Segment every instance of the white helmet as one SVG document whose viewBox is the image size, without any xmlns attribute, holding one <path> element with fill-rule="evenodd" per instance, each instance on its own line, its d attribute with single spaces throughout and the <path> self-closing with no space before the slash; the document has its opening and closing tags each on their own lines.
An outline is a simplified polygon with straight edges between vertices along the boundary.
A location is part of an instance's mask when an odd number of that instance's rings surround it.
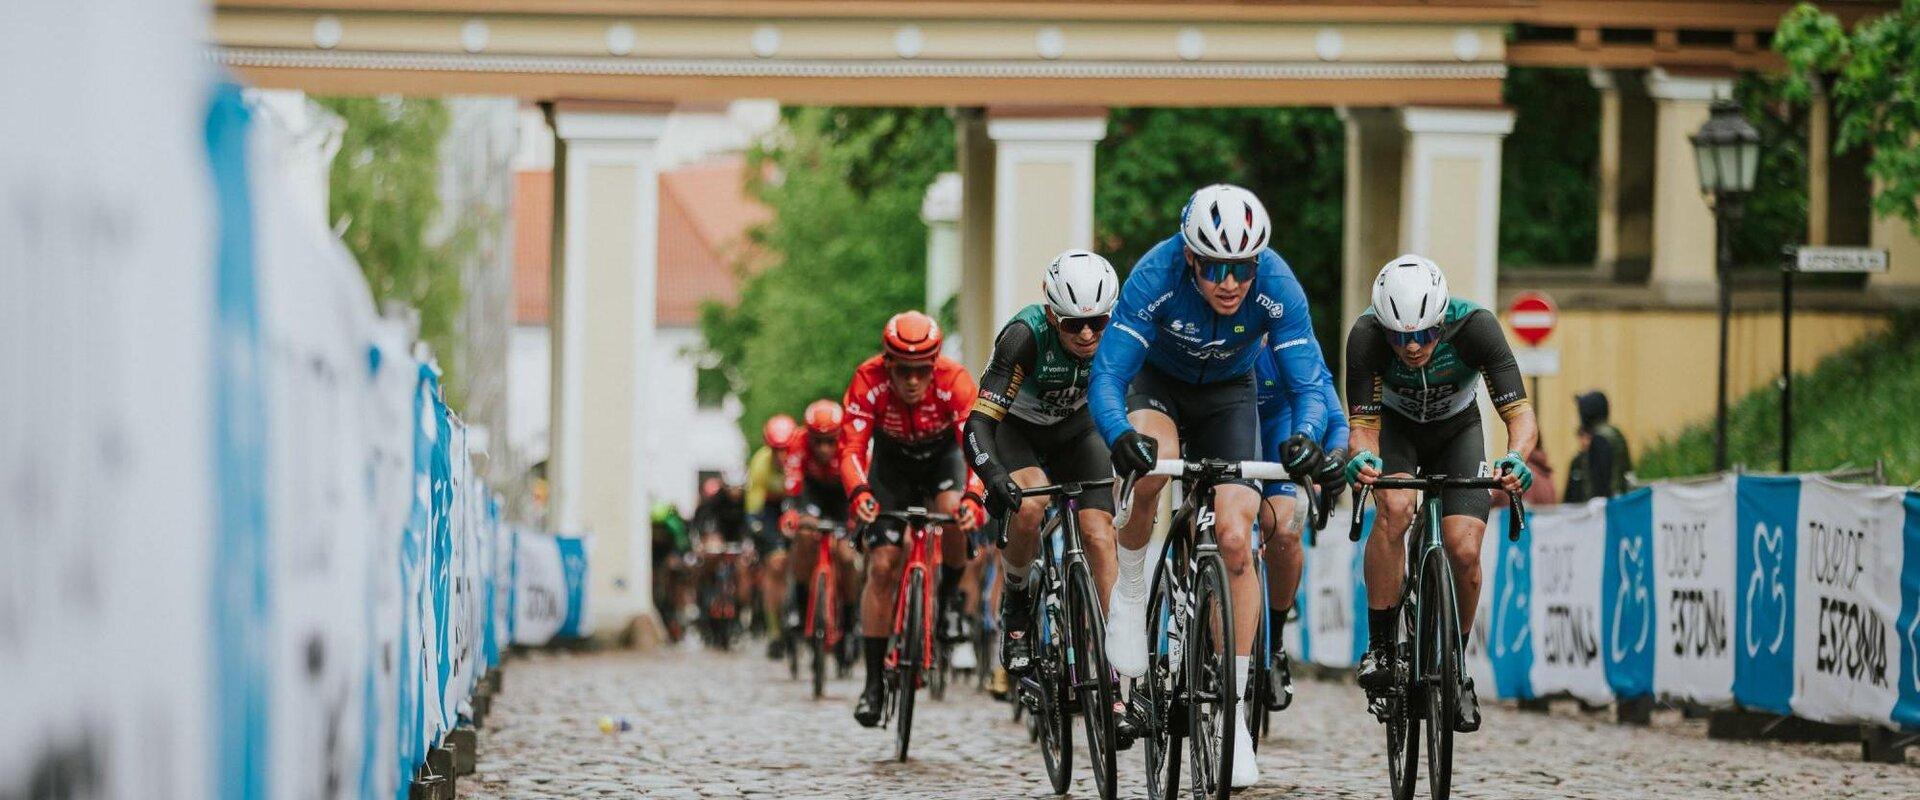
<svg viewBox="0 0 1920 800">
<path fill-rule="evenodd" d="M 1199 256 L 1216 260 L 1243 260 L 1256 257 L 1268 243 L 1271 228 L 1269 216 L 1260 201 L 1247 189 L 1227 184 L 1214 184 L 1197 190 L 1183 211 L 1181 219 L 1181 236 L 1187 248 Z"/>
<path fill-rule="evenodd" d="M 1389 331 L 1409 333 L 1434 327 L 1442 322 L 1449 300 L 1449 294 L 1445 277 L 1439 266 L 1429 259 L 1418 255 L 1404 254 L 1390 261 L 1381 269 L 1373 285 L 1371 308 L 1380 324 Z"/>
<path fill-rule="evenodd" d="M 1071 249 L 1062 253 L 1051 262 L 1044 273 L 1042 284 L 1048 307 L 1056 316 L 1064 318 L 1097 316 L 1109 314 L 1117 299 L 1119 284 L 1115 269 L 1104 257 L 1086 250 Z"/>
</svg>

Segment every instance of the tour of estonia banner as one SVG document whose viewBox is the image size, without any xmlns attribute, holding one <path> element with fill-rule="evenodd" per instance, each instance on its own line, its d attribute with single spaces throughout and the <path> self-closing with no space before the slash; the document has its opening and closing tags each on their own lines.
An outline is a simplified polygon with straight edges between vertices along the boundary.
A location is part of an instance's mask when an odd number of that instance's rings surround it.
<svg viewBox="0 0 1920 800">
<path fill-rule="evenodd" d="M 1483 694 L 1511 699 L 1569 695 L 1594 703 L 1649 696 L 1721 707 L 1733 706 L 1833 723 L 1865 723 L 1920 730 L 1920 496 L 1898 488 L 1841 484 L 1819 476 L 1727 476 L 1686 484 L 1660 484 L 1584 505 L 1531 509 L 1526 532 L 1518 543 L 1505 541 L 1503 510 L 1493 513 L 1480 553 L 1482 586 L 1473 624 L 1465 633 L 1465 668 Z M 1288 633 L 1290 647 L 1313 663 L 1351 667 L 1366 644 L 1362 545 L 1346 542 L 1343 525 L 1332 525 L 1308 553 L 1299 601 L 1302 623 Z"/>
</svg>

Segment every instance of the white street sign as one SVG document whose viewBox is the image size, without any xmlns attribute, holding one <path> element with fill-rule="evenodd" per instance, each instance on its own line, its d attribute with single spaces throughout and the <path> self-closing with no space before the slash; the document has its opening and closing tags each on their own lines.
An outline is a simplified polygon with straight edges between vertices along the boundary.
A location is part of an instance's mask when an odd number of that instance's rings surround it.
<svg viewBox="0 0 1920 800">
<path fill-rule="evenodd" d="M 1527 376 L 1554 376 L 1560 372 L 1560 350 L 1556 347 L 1545 347 L 1525 348 L 1514 348 L 1515 358 L 1521 374 Z"/>
<path fill-rule="evenodd" d="M 1838 273 L 1882 273 L 1888 270 L 1888 250 L 1860 247 L 1802 247 L 1797 250 L 1795 270 L 1799 272 Z"/>
</svg>

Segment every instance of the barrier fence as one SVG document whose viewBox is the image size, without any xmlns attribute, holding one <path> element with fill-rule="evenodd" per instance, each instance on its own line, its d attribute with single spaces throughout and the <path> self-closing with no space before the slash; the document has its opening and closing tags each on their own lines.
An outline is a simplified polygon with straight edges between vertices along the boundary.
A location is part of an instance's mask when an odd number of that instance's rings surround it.
<svg viewBox="0 0 1920 800">
<path fill-rule="evenodd" d="M 1840 484 L 1822 476 L 1726 476 L 1702 484 L 1656 484 L 1609 500 L 1529 511 L 1527 531 L 1517 543 L 1505 541 L 1503 511 L 1496 511 L 1481 549 L 1482 591 L 1465 654 L 1482 696 L 1528 699 L 1567 694 L 1594 703 L 1651 696 L 1709 706 L 1746 708 L 1830 723 L 1862 723 L 1910 731 L 1920 730 L 1920 493 L 1889 487 Z M 1368 641 L 1361 547 L 1346 540 L 1343 525 L 1330 525 L 1308 552 L 1299 601 L 1302 623 L 1288 627 L 1289 647 L 1314 663 L 1341 668 L 1355 664 Z"/>
<path fill-rule="evenodd" d="M 513 530 L 476 468 L 475 436 L 443 402 L 437 369 L 401 321 L 379 317 L 360 269 L 330 229 L 300 171 L 313 162 L 290 128 L 231 83 L 210 87 L 201 71 L 156 58 L 161 89 L 131 75 L 124 85 L 66 86 L 67 97 L 98 97 L 80 108 L 151 111 L 121 152 L 103 153 L 125 118 L 75 120 L 69 141 L 31 140 L 45 164 L 12 158 L 0 163 L 0 192 L 21 212 L 0 216 L 0 250 L 22 268 L 0 314 L 9 387 L 0 444 L 6 495 L 0 517 L 0 797 L 403 797 L 431 749 L 474 716 L 469 698 L 509 645 L 582 635 L 587 540 Z M 142 23 L 169 16 L 128 5 L 123 39 L 139 41 Z M 58 89 L 92 73 L 42 75 Z M 64 106 L 32 102 L 53 116 Z"/>
</svg>

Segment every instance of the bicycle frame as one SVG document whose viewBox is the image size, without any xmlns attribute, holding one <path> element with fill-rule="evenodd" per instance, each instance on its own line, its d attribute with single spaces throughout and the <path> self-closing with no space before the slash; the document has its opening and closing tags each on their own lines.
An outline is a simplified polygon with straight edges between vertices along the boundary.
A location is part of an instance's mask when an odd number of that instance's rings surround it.
<svg viewBox="0 0 1920 800">
<path fill-rule="evenodd" d="M 921 576 L 922 610 L 921 641 L 917 643 L 920 655 L 915 661 L 923 671 L 932 665 L 935 650 L 933 645 L 937 570 L 942 561 L 940 546 L 944 523 L 952 520 L 946 515 L 929 513 L 924 508 L 910 507 L 901 513 L 884 513 L 880 516 L 902 521 L 905 526 L 901 545 L 906 553 L 897 589 L 891 630 L 894 635 L 900 635 L 905 629 L 911 579 L 916 574 Z M 889 670 L 897 668 L 900 652 L 889 652 L 885 663 Z"/>
<path fill-rule="evenodd" d="M 833 568 L 834 544 L 845 531 L 835 526 L 815 524 L 804 526 L 818 533 L 818 553 L 808 586 L 808 601 L 803 620 L 803 637 L 811 638 L 815 633 L 814 621 L 818 607 L 824 604 L 828 610 L 826 617 L 825 645 L 830 648 L 839 643 L 842 633 L 839 629 L 836 596 L 837 590 Z M 822 592 L 817 594 L 811 588 L 816 585 L 823 586 Z"/>
</svg>

